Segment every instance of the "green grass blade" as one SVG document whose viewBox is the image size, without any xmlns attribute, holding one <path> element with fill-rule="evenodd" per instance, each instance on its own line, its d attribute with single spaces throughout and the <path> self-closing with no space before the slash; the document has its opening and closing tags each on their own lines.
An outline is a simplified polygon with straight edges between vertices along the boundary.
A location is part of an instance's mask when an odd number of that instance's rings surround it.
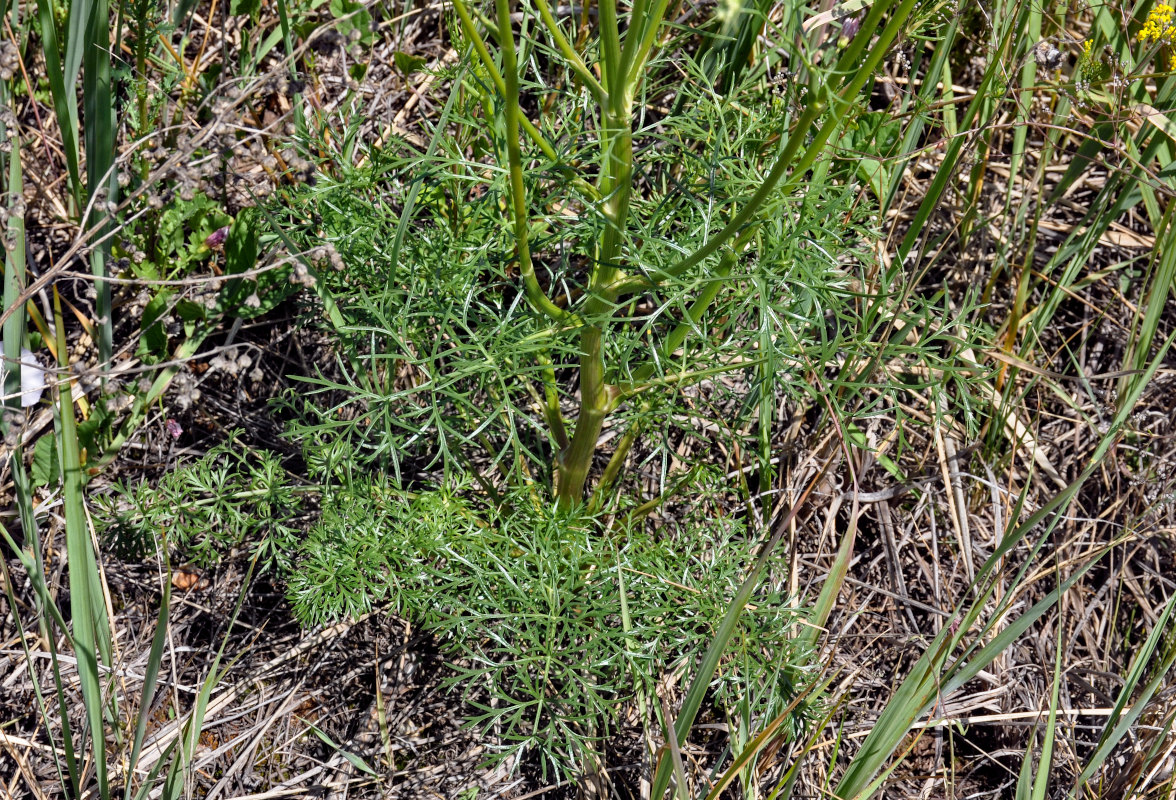
<svg viewBox="0 0 1176 800">
<path fill-rule="evenodd" d="M 1001 631 L 988 644 L 973 652 L 971 647 L 947 669 L 948 656 L 963 634 L 952 634 L 947 627 L 938 635 L 907 677 L 894 692 L 871 732 L 850 764 L 834 792 L 834 796 L 843 800 L 869 797 L 881 784 L 874 778 L 897 749 L 912 725 L 935 701 L 940 694 L 946 695 L 971 679 L 1053 605 L 1093 563 L 1092 561 Z M 1052 528 L 1060 521 L 1059 512 L 1097 470 L 1126 422 L 1145 385 L 1155 373 L 1176 337 L 1174 333 L 1165 343 L 1146 373 L 1147 377 L 1124 402 L 1107 435 L 1103 438 L 1087 466 L 1075 481 L 1021 524 L 1011 529 L 977 576 L 977 584 L 988 582 L 962 620 L 960 630 L 967 631 L 977 619 L 995 587 L 996 574 L 1003 557 L 1041 523 L 1046 523 L 1046 532 L 1035 547 L 1039 548 Z M 991 619 L 996 620 L 1015 593 L 1010 590 Z"/>
<path fill-rule="evenodd" d="M 78 211 L 82 206 L 82 185 L 79 146 L 77 136 L 79 125 L 79 115 L 74 88 L 77 74 L 76 69 L 67 79 L 62 57 L 61 43 L 59 39 L 52 0 L 38 0 L 37 5 L 41 29 L 41 45 L 55 113 L 62 142 L 62 147 L 70 180 L 71 195 Z"/>
<path fill-rule="evenodd" d="M 108 631 L 105 605 L 101 596 L 101 581 L 84 508 L 83 477 L 71 386 L 67 380 L 59 384 L 58 435 L 64 482 L 63 498 L 69 578 L 73 639 L 100 798 L 109 798 L 101 678 L 99 670 L 99 647 L 109 653 L 109 643 L 100 644 L 101 632 Z M 60 296 L 54 290 L 54 307 L 59 367 L 64 371 L 69 370 L 69 356 Z"/>
<path fill-rule="evenodd" d="M 1149 359 L 1151 348 L 1163 318 L 1169 295 L 1176 287 L 1176 203 L 1170 202 L 1163 218 L 1163 226 L 1157 236 L 1158 264 L 1152 279 L 1144 292 L 1146 311 L 1131 341 L 1124 365 L 1125 370 L 1142 370 Z M 1129 393 L 1142 378 L 1141 374 L 1135 374 L 1125 379 L 1123 388 Z"/>
<path fill-rule="evenodd" d="M 4 382 L 0 389 L 4 398 L 3 406 L 17 413 L 20 408 L 21 386 L 21 349 L 25 339 L 25 314 L 17 312 L 10 315 L 3 323 L 4 360 L 11 368 L 6 369 Z M 7 230 L 14 247 L 5 248 L 5 267 L 3 279 L 3 309 L 13 308 L 17 303 L 26 281 L 25 225 L 23 217 L 7 213 Z M 8 164 L 7 187 L 9 197 L 21 197 L 23 193 L 23 182 L 19 152 L 19 141 L 14 131 L 8 131 L 8 137 L 13 147 L 11 156 L 7 158 Z M 5 90 L 3 100 L 7 107 L 10 101 Z M 6 428 L 9 422 L 5 421 L 1 424 Z"/>
<path fill-rule="evenodd" d="M 1033 787 L 1032 800 L 1045 800 L 1050 783 L 1049 780 L 1051 772 L 1055 739 L 1055 730 L 1062 677 L 1062 664 L 1063 644 L 1060 626 L 1056 639 L 1055 664 L 1049 710 L 1047 718 L 1041 757 Z M 1026 756 L 1026 761 L 1031 761 L 1031 747 Z"/>
<path fill-rule="evenodd" d="M 675 733 L 680 744 L 685 742 L 710 685 L 712 678 L 738 627 L 740 619 L 758 584 L 771 554 L 794 518 L 831 465 L 828 461 L 798 499 L 790 511 L 777 525 L 776 531 L 766 543 L 730 604 L 701 662 L 680 709 L 675 726 Z M 658 762 L 650 797 L 659 800 L 664 796 L 672 773 L 671 759 L 663 756 Z"/>
<path fill-rule="evenodd" d="M 127 765 L 127 773 L 125 777 L 125 800 L 131 800 L 132 778 L 136 767 L 145 735 L 151 707 L 158 684 L 158 675 L 162 660 L 164 647 L 167 639 L 167 627 L 170 611 L 170 567 L 167 567 L 162 584 L 162 593 L 157 623 L 144 673 L 143 684 L 133 736 L 131 753 Z M 159 552 L 166 562 L 167 556 L 167 544 L 165 539 L 160 544 Z M 162 765 L 163 759 L 156 761 L 156 768 Z"/>
<path fill-rule="evenodd" d="M 1102 733 L 1097 748 L 1078 777 L 1072 795 L 1080 795 L 1080 790 L 1103 764 L 1114 749 L 1127 734 L 1176 662 L 1176 641 L 1169 644 L 1164 655 L 1158 664 L 1152 663 L 1152 656 L 1169 632 L 1169 622 L 1176 607 L 1176 596 L 1169 599 L 1144 644 L 1138 651 Z M 1142 691 L 1136 694 L 1136 690 L 1142 680 L 1150 672 L 1152 676 Z M 1129 702 L 1133 704 L 1130 710 L 1125 710 Z"/>
<path fill-rule="evenodd" d="M 197 749 L 204 720 L 213 690 L 223 676 L 220 666 L 233 629 L 246 599 L 260 551 L 251 562 L 242 582 L 242 587 L 232 614 L 226 627 L 224 636 L 181 732 L 180 736 L 174 743 L 177 752 L 170 764 L 160 795 L 167 800 L 177 800 L 184 791 L 185 781 Z"/>
<path fill-rule="evenodd" d="M 75 14 L 81 17 L 79 24 L 84 25 L 84 35 L 81 39 L 84 67 L 82 89 L 85 126 L 84 130 L 88 200 L 101 199 L 116 202 L 118 187 L 115 171 L 115 136 L 116 128 L 112 87 L 110 24 L 108 0 L 76 0 L 71 6 L 71 41 L 67 43 L 66 75 L 70 74 L 70 62 L 74 48 L 72 24 Z M 110 249 L 109 243 L 105 241 L 91 250 L 91 271 L 96 279 L 95 325 L 100 367 L 103 371 L 108 367 L 113 351 L 111 307 L 111 284 L 104 280 Z M 106 208 L 92 203 L 91 225 L 97 238 L 103 238 L 109 225 Z M 80 9 L 87 9 L 88 13 L 77 14 Z"/>
</svg>

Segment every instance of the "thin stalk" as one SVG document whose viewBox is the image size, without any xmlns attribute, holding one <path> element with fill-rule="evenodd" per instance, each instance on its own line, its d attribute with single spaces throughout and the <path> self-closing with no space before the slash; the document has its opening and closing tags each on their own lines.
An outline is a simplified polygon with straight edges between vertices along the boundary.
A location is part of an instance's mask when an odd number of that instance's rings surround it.
<svg viewBox="0 0 1176 800">
<path fill-rule="evenodd" d="M 810 128 L 825 110 L 827 102 L 814 98 L 806 108 L 768 174 L 757 190 L 725 227 L 694 252 L 666 269 L 628 281 L 615 288 L 615 297 L 646 289 L 667 279 L 680 276 L 716 252 L 746 224 L 775 190 L 809 133 Z M 862 64 L 853 70 L 854 77 L 835 98 L 838 106 L 815 135 L 782 188 L 786 189 L 800 182 L 806 171 L 814 164 L 832 135 L 844 123 L 849 108 L 860 91 L 886 56 L 890 45 L 898 35 L 916 4 L 916 0 L 902 0 Z M 810 85 L 810 94 L 815 98 L 821 98 L 826 92 L 815 80 Z M 875 4 L 871 12 L 883 13 L 889 4 L 880 2 Z"/>
<path fill-rule="evenodd" d="M 599 0 L 598 4 L 603 74 L 605 88 L 610 96 L 618 96 L 624 91 L 625 77 L 621 69 L 621 49 L 617 16 L 616 0 Z"/>
<path fill-rule="evenodd" d="M 602 508 L 605 501 L 605 494 L 615 481 L 635 441 L 641 430 L 640 418 L 632 422 L 615 449 L 595 489 L 590 498 L 588 506 L 590 514 L 596 513 Z M 642 410 L 648 410 L 648 403 Z"/>
<path fill-rule="evenodd" d="M 698 325 L 721 290 L 746 244 L 755 234 L 755 228 L 748 228 L 739 237 L 733 246 L 733 250 L 724 255 L 715 269 L 713 276 L 691 305 L 686 314 L 686 318 L 671 331 L 649 361 L 634 371 L 631 381 L 626 384 L 626 392 L 630 391 L 649 381 L 657 370 L 658 365 L 668 360 L 682 345 L 688 335 L 698 329 Z"/>
<path fill-rule="evenodd" d="M 607 94 L 604 88 L 597 80 L 578 53 L 563 35 L 554 17 L 546 0 L 535 0 L 542 21 L 556 45 L 565 58 L 567 64 L 591 92 L 598 104 L 603 105 L 607 104 Z"/>
<path fill-rule="evenodd" d="M 611 289 L 619 297 L 653 288 L 665 281 L 680 276 L 719 250 L 729 239 L 738 234 L 745 225 L 774 191 L 795 157 L 810 129 L 826 107 L 820 102 L 812 102 L 805 109 L 769 172 L 757 190 L 725 227 L 694 252 L 668 268 L 630 279 Z"/>
<path fill-rule="evenodd" d="M 639 40 L 634 36 L 635 29 L 631 28 L 626 43 L 626 53 L 628 52 L 630 41 L 638 42 L 637 46 L 632 54 L 627 55 L 629 67 L 628 80 L 635 85 L 639 80 L 661 27 L 668 5 L 668 0 L 657 0 L 646 24 Z"/>
<path fill-rule="evenodd" d="M 458 14 L 463 32 L 470 42 L 500 95 L 506 97 L 506 86 L 504 77 L 498 69 L 483 39 L 479 34 L 464 0 L 454 0 L 454 7 Z M 522 129 L 548 160 L 557 165 L 561 164 L 560 158 L 552 146 L 543 135 L 525 115 L 519 114 L 518 121 Z M 594 201 L 599 201 L 601 195 L 591 184 L 574 174 L 570 168 L 562 168 L 564 173 L 576 188 Z"/>
<path fill-rule="evenodd" d="M 1130 347 L 1124 361 L 1124 371 L 1141 371 L 1146 367 L 1148 358 L 1167 305 L 1168 297 L 1176 283 L 1176 202 L 1169 202 L 1156 238 L 1161 243 L 1160 254 L 1152 272 L 1152 277 L 1144 294 L 1145 310 L 1142 319 L 1136 319 Z M 1120 395 L 1125 396 L 1132 392 L 1141 378 L 1137 373 L 1121 380 Z"/>
<path fill-rule="evenodd" d="M 518 65 L 514 39 L 511 33 L 509 0 L 496 0 L 498 23 L 503 34 L 500 41 L 503 60 L 504 84 L 503 88 L 506 141 L 516 249 L 527 299 L 532 308 L 557 322 L 562 322 L 571 316 L 569 312 L 556 305 L 546 294 L 538 283 L 531 257 L 529 245 L 529 219 L 519 136 L 520 124 Z"/>
<path fill-rule="evenodd" d="M 132 8 L 132 14 L 135 25 L 135 87 L 138 115 L 138 130 L 141 134 L 147 130 L 149 109 L 148 104 L 149 97 L 148 92 L 147 69 L 150 37 L 147 35 L 149 4 L 146 0 L 136 0 Z"/>
<path fill-rule="evenodd" d="M 541 365 L 541 374 L 543 383 L 544 395 L 542 407 L 545 418 L 555 440 L 557 447 L 561 450 L 568 446 L 569 441 L 562 413 L 554 369 L 550 357 L 544 354 L 539 357 Z"/>
<path fill-rule="evenodd" d="M 287 6 L 287 0 L 278 0 L 277 5 L 281 33 L 286 53 L 295 53 L 294 49 L 289 12 Z M 299 136 L 304 136 L 306 131 L 305 117 L 301 100 L 301 93 L 295 93 L 292 101 L 295 129 Z M 290 74 L 292 79 L 297 79 L 297 66 L 294 59 L 288 60 Z"/>
</svg>

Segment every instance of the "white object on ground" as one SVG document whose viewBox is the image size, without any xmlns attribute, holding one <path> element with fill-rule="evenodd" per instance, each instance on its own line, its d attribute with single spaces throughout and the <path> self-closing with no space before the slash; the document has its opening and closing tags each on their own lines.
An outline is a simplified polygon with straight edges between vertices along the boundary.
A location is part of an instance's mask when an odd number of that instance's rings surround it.
<svg viewBox="0 0 1176 800">
<path fill-rule="evenodd" d="M 34 354 L 28 348 L 21 348 L 21 386 L 20 403 L 22 407 L 33 406 L 39 401 L 46 386 L 45 372 Z M 7 361 L 3 360 L 3 342 L 0 340 L 0 392 L 2 392 L 4 378 L 8 369 Z"/>
</svg>

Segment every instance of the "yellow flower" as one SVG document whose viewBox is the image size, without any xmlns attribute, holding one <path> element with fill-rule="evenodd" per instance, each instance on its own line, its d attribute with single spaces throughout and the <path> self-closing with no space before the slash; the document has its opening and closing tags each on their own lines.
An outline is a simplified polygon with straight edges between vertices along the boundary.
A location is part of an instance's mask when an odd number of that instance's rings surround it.
<svg viewBox="0 0 1176 800">
<path fill-rule="evenodd" d="M 1176 12 L 1173 7 L 1164 3 L 1158 3 L 1151 10 L 1139 34 L 1139 40 L 1145 43 L 1149 41 L 1171 43 L 1176 36 L 1176 27 L 1173 23 L 1173 17 Z"/>
<path fill-rule="evenodd" d="M 1092 40 L 1088 39 L 1083 42 L 1083 52 L 1085 57 L 1089 58 L 1091 54 L 1092 44 Z"/>
</svg>

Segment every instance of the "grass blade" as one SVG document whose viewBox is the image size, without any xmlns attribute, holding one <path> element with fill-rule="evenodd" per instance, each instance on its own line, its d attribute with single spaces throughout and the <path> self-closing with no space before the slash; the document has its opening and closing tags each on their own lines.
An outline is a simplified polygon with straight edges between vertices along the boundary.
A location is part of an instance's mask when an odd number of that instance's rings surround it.
<svg viewBox="0 0 1176 800">
<path fill-rule="evenodd" d="M 872 731 L 851 763 L 834 792 L 834 796 L 843 800 L 869 797 L 881 784 L 873 778 L 898 748 L 915 720 L 929 709 L 940 694 L 947 695 L 973 677 L 1047 611 L 1078 578 L 1094 564 L 1092 560 L 1019 618 L 1012 622 L 986 645 L 973 652 L 971 647 L 948 668 L 946 660 L 963 635 L 944 628 L 891 697 Z M 1142 389 L 1158 369 L 1168 349 L 1176 338 L 1174 333 L 1166 342 L 1133 393 L 1124 399 L 1124 404 L 1087 466 L 1074 482 L 1021 524 L 1011 529 L 977 576 L 977 585 L 992 578 L 985 590 L 977 593 L 976 599 L 960 624 L 960 631 L 968 631 L 994 590 L 998 567 L 1010 550 L 1040 524 L 1045 524 L 1047 530 L 1034 549 L 1039 548 L 1060 518 L 1058 514 L 1099 467 L 1142 393 Z M 1007 606 L 1016 593 L 1009 592 L 1001 606 Z M 991 619 L 998 619 L 1003 611 L 999 607 Z"/>
<path fill-rule="evenodd" d="M 83 487 L 84 483 L 70 381 L 62 381 L 59 392 L 58 435 L 64 482 L 64 512 L 66 524 L 66 547 L 69 566 L 70 600 L 74 644 L 99 793 L 102 798 L 109 797 L 103 711 L 104 704 L 99 667 L 99 648 L 108 653 L 110 643 L 100 641 L 109 630 L 93 544 L 85 516 Z M 60 297 L 55 288 L 54 305 L 59 367 L 64 371 L 69 369 L 69 357 Z"/>
</svg>

